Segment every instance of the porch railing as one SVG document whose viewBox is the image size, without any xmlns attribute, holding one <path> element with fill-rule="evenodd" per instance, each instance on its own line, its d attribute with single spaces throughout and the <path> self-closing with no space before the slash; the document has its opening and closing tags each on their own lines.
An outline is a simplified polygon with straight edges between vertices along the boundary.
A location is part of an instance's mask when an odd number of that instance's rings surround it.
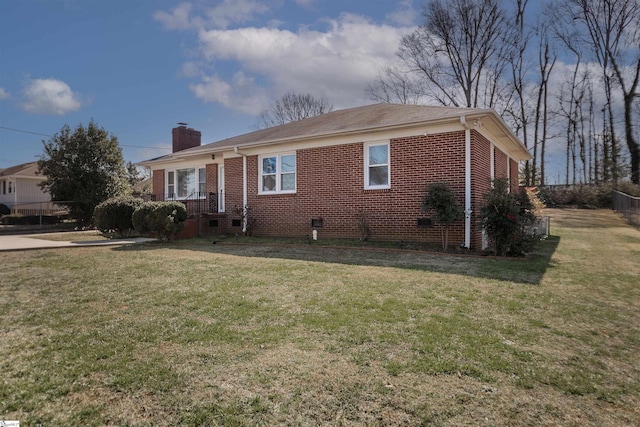
<svg viewBox="0 0 640 427">
<path fill-rule="evenodd" d="M 177 201 L 183 203 L 186 208 L 188 216 L 198 215 L 204 213 L 218 213 L 218 195 L 214 192 L 195 192 L 185 197 L 180 197 L 176 194 L 165 194 L 160 197 L 158 195 L 152 194 L 150 198 L 153 201 Z"/>
<path fill-rule="evenodd" d="M 628 222 L 637 226 L 640 226 L 640 197 L 634 197 L 624 193 L 615 190 L 612 192 L 613 204 L 613 210 L 623 215 Z"/>
</svg>

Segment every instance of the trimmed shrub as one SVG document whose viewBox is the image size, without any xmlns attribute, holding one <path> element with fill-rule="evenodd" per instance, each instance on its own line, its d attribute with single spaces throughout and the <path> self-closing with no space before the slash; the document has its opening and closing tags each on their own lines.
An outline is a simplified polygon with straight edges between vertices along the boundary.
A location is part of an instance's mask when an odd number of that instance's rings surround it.
<svg viewBox="0 0 640 427">
<path fill-rule="evenodd" d="M 94 222 L 97 229 L 103 233 L 114 232 L 120 237 L 129 237 L 134 228 L 132 221 L 132 216 L 134 212 L 143 202 L 141 199 L 128 196 L 122 196 L 108 199 L 97 206 L 94 211 Z"/>
<path fill-rule="evenodd" d="M 8 215 L 11 213 L 11 209 L 6 205 L 4 204 L 0 204 L 0 216 Z"/>
<path fill-rule="evenodd" d="M 155 209 L 157 202 L 143 202 L 140 206 L 136 208 L 132 215 L 132 223 L 136 231 L 142 235 L 149 235 L 152 231 L 149 217 L 151 213 Z"/>
<path fill-rule="evenodd" d="M 495 179 L 493 183 L 493 188 L 483 196 L 486 203 L 481 210 L 483 226 L 497 256 L 521 256 L 532 249 L 535 244 L 537 238 L 527 233 L 528 229 L 535 223 L 536 219 L 534 212 L 534 207 L 525 189 L 512 193 L 508 192 L 509 181 L 505 179 Z"/>
<path fill-rule="evenodd" d="M 187 213 L 185 205 L 179 202 L 172 201 L 170 202 L 149 202 L 141 204 L 132 215 L 132 220 L 135 228 L 139 233 L 144 234 L 156 233 L 161 240 L 171 240 L 182 229 L 187 218 Z"/>
<path fill-rule="evenodd" d="M 183 227 L 188 215 L 184 204 L 179 202 L 172 201 L 170 202 L 157 202 L 158 204 L 150 215 L 152 229 L 164 240 L 171 240 Z"/>
</svg>

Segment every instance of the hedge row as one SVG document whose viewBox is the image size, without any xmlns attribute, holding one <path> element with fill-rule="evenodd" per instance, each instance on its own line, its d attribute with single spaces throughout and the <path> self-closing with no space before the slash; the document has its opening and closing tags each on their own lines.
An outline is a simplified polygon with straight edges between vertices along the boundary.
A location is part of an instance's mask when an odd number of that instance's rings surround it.
<svg viewBox="0 0 640 427">
<path fill-rule="evenodd" d="M 142 235 L 154 234 L 164 240 L 170 240 L 182 229 L 187 218 L 187 212 L 184 204 L 177 202 L 144 202 L 140 199 L 128 196 L 109 199 L 97 206 L 94 211 L 94 220 L 96 228 L 104 233 L 112 232 L 121 237 L 128 237 L 134 229 Z"/>
<path fill-rule="evenodd" d="M 0 224 L 5 225 L 37 225 L 44 224 L 49 225 L 56 224 L 60 222 L 60 216 L 41 215 L 30 215 L 12 214 L 8 214 L 10 215 L 5 215 L 0 218 Z"/>
<path fill-rule="evenodd" d="M 595 208 L 612 208 L 612 191 L 615 189 L 622 192 L 636 197 L 640 196 L 640 186 L 627 182 L 623 182 L 614 187 L 612 184 L 588 185 L 556 186 L 539 187 L 539 197 L 547 207 L 574 207 L 594 209 Z"/>
</svg>

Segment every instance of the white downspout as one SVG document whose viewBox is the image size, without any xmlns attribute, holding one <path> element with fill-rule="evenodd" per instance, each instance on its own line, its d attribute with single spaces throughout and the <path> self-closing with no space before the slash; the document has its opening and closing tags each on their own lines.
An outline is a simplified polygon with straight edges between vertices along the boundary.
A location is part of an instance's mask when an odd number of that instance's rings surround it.
<svg viewBox="0 0 640 427">
<path fill-rule="evenodd" d="M 471 230 L 471 216 L 472 212 L 471 193 L 471 141 L 470 128 L 467 123 L 465 116 L 460 116 L 460 121 L 465 130 L 465 211 L 464 209 L 465 217 L 465 235 L 464 248 L 470 248 Z"/>
<path fill-rule="evenodd" d="M 246 211 L 248 204 L 247 176 L 247 155 L 239 151 L 237 146 L 234 147 L 234 152 L 239 155 L 243 157 L 243 213 L 244 211 L 242 230 L 244 234 L 247 229 L 247 224 Z"/>
</svg>

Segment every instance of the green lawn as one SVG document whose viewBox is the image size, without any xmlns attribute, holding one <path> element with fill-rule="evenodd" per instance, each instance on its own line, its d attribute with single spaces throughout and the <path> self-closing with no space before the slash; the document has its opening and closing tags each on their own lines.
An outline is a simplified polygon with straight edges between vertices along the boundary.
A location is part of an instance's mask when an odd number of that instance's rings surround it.
<svg viewBox="0 0 640 427">
<path fill-rule="evenodd" d="M 627 426 L 640 425 L 640 233 L 609 211 L 550 210 L 552 236 L 526 261 L 430 254 L 416 251 L 325 247 L 315 244 L 275 245 L 196 240 L 118 248 L 80 248 L 3 253 L 0 281 L 0 420 L 21 420 L 21 426 L 78 425 L 172 426 L 177 425 L 499 425 Z"/>
</svg>

